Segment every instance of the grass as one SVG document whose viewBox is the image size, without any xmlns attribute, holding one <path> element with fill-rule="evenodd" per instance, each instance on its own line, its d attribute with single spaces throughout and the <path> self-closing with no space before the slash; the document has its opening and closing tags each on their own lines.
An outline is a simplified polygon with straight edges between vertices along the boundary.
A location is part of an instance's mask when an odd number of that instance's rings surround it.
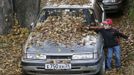
<svg viewBox="0 0 134 75">
<path fill-rule="evenodd" d="M 134 9 L 132 7 L 129 11 L 129 18 L 132 20 L 134 20 Z"/>
<path fill-rule="evenodd" d="M 131 20 L 134 21 L 134 0 L 129 0 L 128 4 L 129 3 L 128 9 L 129 7 L 128 15 Z"/>
</svg>

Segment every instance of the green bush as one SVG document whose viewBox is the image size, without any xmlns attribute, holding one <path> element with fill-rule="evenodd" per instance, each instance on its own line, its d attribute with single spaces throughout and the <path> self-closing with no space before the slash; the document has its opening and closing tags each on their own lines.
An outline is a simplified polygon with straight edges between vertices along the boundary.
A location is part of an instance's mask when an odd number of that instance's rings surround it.
<svg viewBox="0 0 134 75">
<path fill-rule="evenodd" d="M 129 18 L 133 20 L 134 20 L 134 9 L 129 9 Z"/>
<path fill-rule="evenodd" d="M 129 0 L 128 4 L 129 3 L 128 9 L 129 7 L 129 10 L 128 15 L 131 20 L 134 20 L 134 0 Z"/>
</svg>

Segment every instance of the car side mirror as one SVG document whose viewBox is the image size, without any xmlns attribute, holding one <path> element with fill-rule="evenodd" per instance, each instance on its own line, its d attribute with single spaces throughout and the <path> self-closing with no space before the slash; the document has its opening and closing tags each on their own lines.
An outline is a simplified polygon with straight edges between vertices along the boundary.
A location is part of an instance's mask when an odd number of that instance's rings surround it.
<svg viewBox="0 0 134 75">
<path fill-rule="evenodd" d="M 100 20 L 96 19 L 95 18 L 95 23 L 100 26 L 103 26 L 103 24 L 98 21 Z"/>
<path fill-rule="evenodd" d="M 99 23 L 99 20 L 97 19 L 95 19 L 95 23 Z"/>
</svg>

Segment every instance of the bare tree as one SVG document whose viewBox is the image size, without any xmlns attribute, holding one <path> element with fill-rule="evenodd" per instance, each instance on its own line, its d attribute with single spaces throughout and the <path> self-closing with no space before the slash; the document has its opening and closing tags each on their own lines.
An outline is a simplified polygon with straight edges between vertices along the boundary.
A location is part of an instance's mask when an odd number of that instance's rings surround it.
<svg viewBox="0 0 134 75">
<path fill-rule="evenodd" d="M 39 12 L 40 8 L 40 0 L 0 0 L 0 34 L 4 34 L 8 33 L 11 29 L 11 28 L 14 23 L 14 13 L 16 13 L 17 19 L 18 19 L 21 26 L 24 27 L 30 27 L 30 24 L 35 21 L 35 19 L 37 16 Z"/>
<path fill-rule="evenodd" d="M 40 0 L 14 0 L 13 3 L 14 1 L 14 5 L 15 9 L 14 9 L 16 13 L 17 17 L 17 18 L 19 21 L 22 27 L 30 27 L 30 25 L 34 20 L 35 22 L 35 19 L 37 16 L 39 12 L 40 6 Z"/>
<path fill-rule="evenodd" d="M 13 9 L 12 0 L 0 0 L 0 34 L 6 34 L 11 30 L 11 26 L 14 24 L 13 15 Z"/>
</svg>

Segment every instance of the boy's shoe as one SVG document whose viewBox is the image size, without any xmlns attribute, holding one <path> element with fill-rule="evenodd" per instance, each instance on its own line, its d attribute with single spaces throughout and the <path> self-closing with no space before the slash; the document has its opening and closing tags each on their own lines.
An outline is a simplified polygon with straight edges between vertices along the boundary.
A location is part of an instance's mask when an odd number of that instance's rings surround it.
<svg viewBox="0 0 134 75">
<path fill-rule="evenodd" d="M 115 71 L 119 72 L 121 68 L 119 67 L 115 69 L 117 70 Z"/>
</svg>

